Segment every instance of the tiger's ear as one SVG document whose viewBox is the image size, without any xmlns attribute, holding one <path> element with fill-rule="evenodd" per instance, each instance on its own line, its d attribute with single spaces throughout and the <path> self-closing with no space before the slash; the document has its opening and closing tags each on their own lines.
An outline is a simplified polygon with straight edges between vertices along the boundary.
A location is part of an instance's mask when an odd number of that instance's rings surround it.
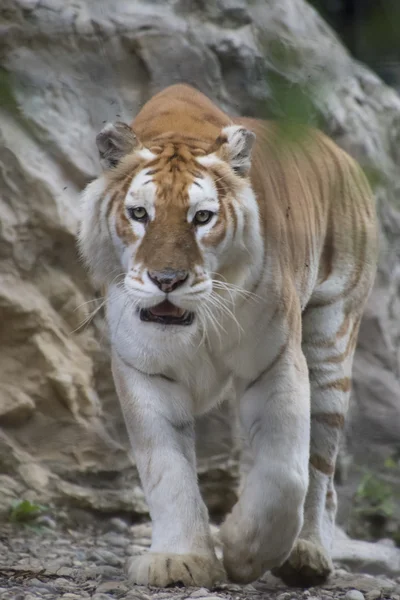
<svg viewBox="0 0 400 600">
<path fill-rule="evenodd" d="M 138 139 L 132 129 L 126 124 L 122 122 L 117 122 L 113 124 L 108 123 L 96 137 L 96 142 L 99 153 L 101 165 L 105 169 L 109 169 L 116 166 L 123 157 L 139 145 Z"/>
<path fill-rule="evenodd" d="M 254 133 L 242 126 L 236 125 L 233 125 L 223 128 L 219 137 L 220 145 L 216 153 L 219 157 L 229 163 L 233 170 L 240 176 L 246 176 L 250 170 L 251 162 L 251 152 L 256 137 Z"/>
</svg>

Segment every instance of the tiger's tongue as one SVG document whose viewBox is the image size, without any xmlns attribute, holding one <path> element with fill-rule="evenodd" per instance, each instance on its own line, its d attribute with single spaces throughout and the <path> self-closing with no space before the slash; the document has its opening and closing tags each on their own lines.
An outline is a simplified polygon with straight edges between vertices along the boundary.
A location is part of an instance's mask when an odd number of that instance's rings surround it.
<svg viewBox="0 0 400 600">
<path fill-rule="evenodd" d="M 174 305 L 167 300 L 166 300 L 161 303 L 149 309 L 149 312 L 155 316 L 163 317 L 164 316 L 168 316 L 175 317 L 179 318 L 183 316 L 184 310 Z"/>
</svg>

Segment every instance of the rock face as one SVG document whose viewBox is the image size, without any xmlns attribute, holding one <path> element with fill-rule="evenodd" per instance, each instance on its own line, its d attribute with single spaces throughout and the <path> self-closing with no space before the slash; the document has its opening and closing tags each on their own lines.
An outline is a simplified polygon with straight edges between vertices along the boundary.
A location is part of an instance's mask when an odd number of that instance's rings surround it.
<svg viewBox="0 0 400 600">
<path fill-rule="evenodd" d="M 326 131 L 374 173 L 382 235 L 381 266 L 362 326 L 355 364 L 354 396 L 349 434 L 352 452 L 362 457 L 379 449 L 385 454 L 400 441 L 400 171 L 400 98 L 367 69 L 352 60 L 330 29 L 303 0 L 217 0 L 213 3 L 202 0 L 1 0 L 0 137 L 0 290 L 2 359 L 0 363 L 0 485 L 0 504 L 5 509 L 15 497 L 67 500 L 72 504 L 108 512 L 133 511 L 140 514 L 147 511 L 128 449 L 125 430 L 111 379 L 101 297 L 92 287 L 78 259 L 75 244 L 79 213 L 79 191 L 100 171 L 94 140 L 104 121 L 129 120 L 155 91 L 180 80 L 196 86 L 232 114 L 282 116 L 282 103 L 276 101 L 274 82 L 278 76 L 290 99 L 299 86 L 319 88 L 313 103 Z M 233 501 L 237 468 L 230 449 L 235 436 L 232 421 L 219 411 L 199 424 L 201 482 L 211 508 L 223 512 Z M 84 322 L 92 312 L 97 313 L 87 326 Z"/>
</svg>

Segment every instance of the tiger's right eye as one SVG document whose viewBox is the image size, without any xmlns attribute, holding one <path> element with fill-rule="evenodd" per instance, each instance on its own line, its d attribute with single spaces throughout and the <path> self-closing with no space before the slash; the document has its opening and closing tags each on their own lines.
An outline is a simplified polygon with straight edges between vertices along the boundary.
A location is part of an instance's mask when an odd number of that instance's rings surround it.
<svg viewBox="0 0 400 600">
<path fill-rule="evenodd" d="M 148 214 L 145 208 L 140 206 L 136 207 L 129 207 L 127 210 L 129 217 L 134 220 L 143 222 L 148 220 Z"/>
<path fill-rule="evenodd" d="M 215 213 L 211 211 L 207 210 L 201 210 L 196 212 L 193 221 L 195 225 L 204 225 L 206 224 L 211 220 Z"/>
</svg>

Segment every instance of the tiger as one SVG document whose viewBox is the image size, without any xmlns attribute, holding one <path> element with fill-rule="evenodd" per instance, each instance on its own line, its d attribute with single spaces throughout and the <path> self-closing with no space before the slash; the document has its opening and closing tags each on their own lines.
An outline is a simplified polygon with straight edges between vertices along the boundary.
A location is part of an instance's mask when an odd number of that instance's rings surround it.
<svg viewBox="0 0 400 600">
<path fill-rule="evenodd" d="M 229 116 L 201 92 L 185 84 L 175 84 L 157 93 L 145 103 L 132 123 L 107 123 L 95 138 L 103 171 L 83 192 L 78 244 L 94 284 L 105 288 L 106 317 L 111 343 L 112 374 L 152 522 L 152 540 L 149 552 L 129 558 L 126 569 L 130 583 L 160 587 L 178 585 L 212 587 L 225 580 L 248 584 L 270 570 L 287 584 L 307 587 L 327 580 L 333 569 L 331 555 L 337 500 L 334 484 L 335 463 L 349 399 L 353 358 L 362 313 L 374 280 L 378 255 L 378 231 L 374 196 L 361 166 L 322 131 L 302 124 L 293 136 L 283 134 L 282 121 Z M 221 560 L 217 556 L 206 507 L 197 482 L 194 423 L 197 416 L 229 401 L 235 404 L 249 464 L 238 491 L 238 500 L 220 527 Z"/>
</svg>

